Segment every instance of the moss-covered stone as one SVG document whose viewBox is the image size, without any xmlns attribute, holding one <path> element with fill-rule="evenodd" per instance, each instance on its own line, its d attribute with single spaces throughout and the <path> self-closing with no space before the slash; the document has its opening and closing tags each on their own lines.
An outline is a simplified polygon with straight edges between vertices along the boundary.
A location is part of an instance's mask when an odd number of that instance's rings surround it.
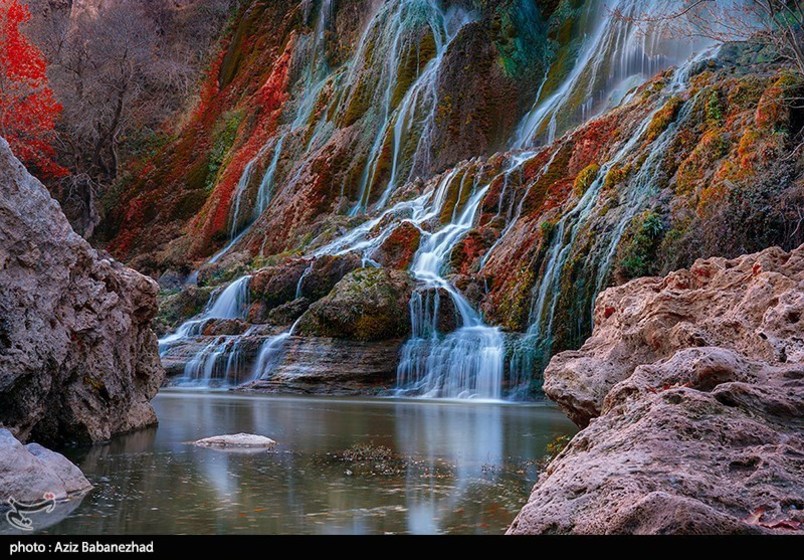
<svg viewBox="0 0 804 560">
<path fill-rule="evenodd" d="M 331 293 L 314 304 L 303 314 L 298 326 L 298 333 L 307 336 L 318 336 L 366 341 L 375 341 L 401 338 L 410 335 L 410 323 L 409 302 L 414 284 L 407 272 L 378 268 L 364 268 L 352 272 L 342 279 L 333 289 Z"/>
<path fill-rule="evenodd" d="M 178 292 L 162 292 L 158 298 L 159 311 L 154 321 L 154 329 L 158 335 L 162 336 L 173 331 L 181 324 L 187 320 L 201 313 L 208 302 L 213 289 L 193 286 L 189 286 Z"/>
</svg>

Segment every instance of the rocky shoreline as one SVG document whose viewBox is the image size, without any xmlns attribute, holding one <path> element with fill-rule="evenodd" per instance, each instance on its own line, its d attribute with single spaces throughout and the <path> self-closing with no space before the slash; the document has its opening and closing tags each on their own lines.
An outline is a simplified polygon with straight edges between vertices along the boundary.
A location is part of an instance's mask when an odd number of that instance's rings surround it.
<svg viewBox="0 0 804 560">
<path fill-rule="evenodd" d="M 583 429 L 541 475 L 527 504 L 509 528 L 509 534 L 714 534 L 799 532 L 804 526 L 804 387 L 804 245 L 789 253 L 776 248 L 730 260 L 715 258 L 697 261 L 689 270 L 676 271 L 664 278 L 642 278 L 606 291 L 597 299 L 594 332 L 580 350 L 555 355 L 545 374 L 544 390 Z"/>
</svg>

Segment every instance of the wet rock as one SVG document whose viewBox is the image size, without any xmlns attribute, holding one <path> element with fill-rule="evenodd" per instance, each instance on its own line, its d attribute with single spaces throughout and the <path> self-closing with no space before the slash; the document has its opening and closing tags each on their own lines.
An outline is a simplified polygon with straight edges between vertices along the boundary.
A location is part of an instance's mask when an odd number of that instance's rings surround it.
<svg viewBox="0 0 804 560">
<path fill-rule="evenodd" d="M 277 444 L 273 439 L 259 435 L 243 433 L 237 434 L 214 436 L 195 441 L 193 445 L 201 447 L 218 448 L 261 448 L 265 449 L 273 447 Z"/>
<path fill-rule="evenodd" d="M 341 279 L 349 273 L 361 267 L 362 263 L 360 256 L 355 253 L 348 253 L 344 255 L 326 255 L 316 259 L 312 267 L 301 283 L 301 296 L 313 302 L 327 295 Z"/>
<path fill-rule="evenodd" d="M 299 333 L 308 336 L 318 336 L 366 341 L 385 340 L 406 337 L 410 332 L 410 315 L 408 303 L 413 289 L 413 281 L 407 273 L 394 270 L 374 268 L 365 268 L 352 272 L 341 280 L 333 289 L 331 293 L 311 306 L 301 318 L 298 328 Z"/>
<path fill-rule="evenodd" d="M 202 334 L 205 336 L 229 336 L 240 335 L 246 332 L 249 327 L 248 324 L 238 319 L 212 319 L 205 323 Z"/>
<path fill-rule="evenodd" d="M 421 233 L 418 228 L 409 222 L 402 222 L 388 237 L 372 255 L 372 259 L 384 267 L 405 270 L 409 267 L 418 248 L 421 238 Z"/>
<path fill-rule="evenodd" d="M 461 318 L 459 313 L 455 306 L 453 298 L 445 288 L 418 288 L 414 293 L 412 297 L 411 304 L 414 308 L 418 308 L 416 311 L 419 317 L 424 317 L 432 326 L 433 322 L 438 333 L 445 334 L 452 332 L 461 326 Z M 433 321 L 434 314 L 436 315 Z"/>
<path fill-rule="evenodd" d="M 157 355 L 157 340 L 150 325 L 157 312 L 156 297 L 158 287 L 155 281 L 100 255 L 73 231 L 56 203 L 41 184 L 13 157 L 6 142 L 0 139 L 0 284 L 4 288 L 0 292 L 0 421 L 22 441 L 33 438 L 43 442 L 92 442 L 157 423 L 150 402 L 165 376 Z"/>
<path fill-rule="evenodd" d="M 392 389 L 396 382 L 396 375 L 400 352 L 403 343 L 403 339 L 373 342 L 358 342 L 327 338 L 294 336 L 288 339 L 282 358 L 272 371 L 268 378 L 245 386 L 244 390 L 278 393 L 345 395 L 359 395 L 374 394 Z"/>
<path fill-rule="evenodd" d="M 201 313 L 209 301 L 212 288 L 200 288 L 196 286 L 187 286 L 179 292 L 171 294 L 159 294 L 159 311 L 154 323 L 154 329 L 159 337 L 175 331 L 177 327 L 189 319 Z"/>
<path fill-rule="evenodd" d="M 55 500 L 63 500 L 73 496 L 83 494 L 93 487 L 77 466 L 72 463 L 62 455 L 45 448 L 35 443 L 24 445 L 17 440 L 9 430 L 0 428 L 0 503 L 5 503 L 10 497 L 19 502 L 37 502 L 43 500 L 44 494 L 52 494 Z"/>
<path fill-rule="evenodd" d="M 794 532 L 804 527 L 804 488 L 800 483 L 804 460 L 804 356 L 801 339 L 801 314 L 804 309 L 804 246 L 789 253 L 776 248 L 732 260 L 712 259 L 697 261 L 691 269 L 675 272 L 662 279 L 641 279 L 606 291 L 597 299 L 595 332 L 580 351 L 555 356 L 545 374 L 545 389 L 578 424 L 585 426 L 541 476 L 528 502 L 509 529 L 509 533 L 610 533 L 701 534 Z"/>
<path fill-rule="evenodd" d="M 306 298 L 302 297 L 277 307 L 270 311 L 268 318 L 269 322 L 276 325 L 290 325 L 304 313 L 310 307 L 310 301 Z"/>
<path fill-rule="evenodd" d="M 184 276 L 174 270 L 170 269 L 162 273 L 158 279 L 158 283 L 161 290 L 166 290 L 170 291 L 182 289 Z"/>
<path fill-rule="evenodd" d="M 279 265 L 268 267 L 260 270 L 253 275 L 250 283 L 251 297 L 253 301 L 261 301 L 265 306 L 265 312 L 296 299 L 297 287 L 300 279 L 310 264 L 306 259 L 294 259 Z"/>
</svg>

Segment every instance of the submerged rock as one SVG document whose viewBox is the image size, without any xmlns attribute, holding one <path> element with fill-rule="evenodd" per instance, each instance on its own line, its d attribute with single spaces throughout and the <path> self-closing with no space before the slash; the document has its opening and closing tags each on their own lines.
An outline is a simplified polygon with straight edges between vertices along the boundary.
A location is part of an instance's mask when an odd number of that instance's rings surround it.
<svg viewBox="0 0 804 560">
<path fill-rule="evenodd" d="M 58 206 L 40 182 L 31 176 L 12 154 L 5 140 L 0 140 L 0 322 L 0 422 L 23 441 L 33 438 L 45 442 L 89 442 L 106 440 L 114 435 L 157 423 L 150 402 L 165 376 L 157 355 L 157 340 L 150 324 L 157 312 L 156 297 L 159 288 L 154 281 L 107 258 L 103 258 L 72 230 Z"/>
<path fill-rule="evenodd" d="M 788 254 L 777 248 L 731 260 L 717 258 L 699 261 L 689 270 L 678 271 L 663 279 L 643 278 L 604 292 L 597 300 L 595 333 L 579 351 L 556 355 L 545 373 L 545 389 L 583 429 L 543 473 L 526 505 L 509 529 L 509 533 L 756 533 L 804 530 L 804 486 L 800 483 L 804 465 L 804 324 L 804 245 Z"/>
<path fill-rule="evenodd" d="M 34 503 L 41 501 L 46 494 L 52 495 L 54 500 L 64 500 L 70 497 L 84 494 L 93 487 L 77 467 L 62 455 L 45 448 L 35 443 L 24 445 L 17 440 L 9 430 L 0 428 L 0 503 L 5 504 L 9 498 L 22 502 Z"/>
<path fill-rule="evenodd" d="M 237 434 L 214 436 L 195 441 L 193 445 L 201 447 L 220 448 L 270 448 L 276 446 L 276 441 L 268 437 L 252 434 L 241 433 Z"/>
</svg>

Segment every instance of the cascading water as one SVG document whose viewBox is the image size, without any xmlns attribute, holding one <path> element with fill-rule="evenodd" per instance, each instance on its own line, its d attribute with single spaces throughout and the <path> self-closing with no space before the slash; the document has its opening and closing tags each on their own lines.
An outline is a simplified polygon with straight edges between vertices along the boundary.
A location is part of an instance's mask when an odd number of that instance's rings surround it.
<svg viewBox="0 0 804 560">
<path fill-rule="evenodd" d="M 414 392 L 434 397 L 501 399 L 504 349 L 503 336 L 499 329 L 487 326 L 461 293 L 454 288 L 442 275 L 446 260 L 455 246 L 473 225 L 477 210 L 489 187 L 487 185 L 473 194 L 458 217 L 440 230 L 425 236 L 411 267 L 412 274 L 421 284 L 416 297 L 412 298 L 410 306 L 414 336 L 404 346 L 398 372 L 398 386 L 403 393 Z M 461 327 L 443 337 L 438 331 L 439 290 L 443 290 L 450 297 L 461 320 Z M 427 292 L 427 302 L 432 301 L 433 307 L 422 304 L 421 291 Z"/>
<path fill-rule="evenodd" d="M 587 2 L 580 20 L 583 37 L 576 60 L 566 78 L 552 92 L 541 88 L 531 110 L 521 122 L 511 142 L 513 148 L 525 148 L 542 143 L 552 144 L 558 136 L 589 119 L 621 103 L 627 93 L 660 71 L 682 63 L 697 52 L 711 44 L 711 40 L 693 35 L 679 37 L 669 32 L 669 28 L 677 18 L 663 20 L 662 16 L 679 12 L 685 5 L 683 0 L 613 0 L 609 2 L 597 1 Z M 648 20 L 651 24 L 647 25 L 640 20 Z"/>
<path fill-rule="evenodd" d="M 159 340 L 159 349 L 160 357 L 164 357 L 173 347 L 183 343 L 189 339 L 197 339 L 202 336 L 205 326 L 214 320 L 243 319 L 248 311 L 250 276 L 243 276 L 230 284 L 218 294 L 213 295 L 203 313 L 185 322 L 173 333 Z M 187 362 L 181 382 L 187 384 L 209 386 L 215 379 L 217 384 L 225 384 L 233 379 L 232 372 L 239 368 L 241 336 L 221 336 L 206 345 Z"/>
<path fill-rule="evenodd" d="M 562 294 L 561 283 L 571 256 L 577 251 L 580 234 L 589 223 L 598 206 L 608 173 L 617 166 L 624 164 L 636 151 L 660 107 L 645 118 L 637 129 L 610 160 L 602 166 L 595 179 L 574 207 L 563 215 L 555 225 L 538 280 L 533 288 L 528 332 L 511 357 L 510 368 L 513 382 L 526 393 L 534 369 L 541 369 L 550 357 L 554 340 L 556 314 Z M 646 208 L 657 187 L 662 162 L 668 146 L 688 117 L 695 103 L 694 99 L 685 103 L 676 118 L 651 144 L 649 154 L 621 194 L 613 227 L 597 233 L 592 246 L 585 251 L 584 270 L 589 272 L 592 281 L 582 299 L 588 299 L 590 317 L 597 294 L 605 288 L 619 244 L 626 229 L 638 213 Z M 676 70 L 663 94 L 663 100 L 668 99 L 685 87 L 691 69 L 703 59 L 713 54 L 714 49 L 705 49 Z M 579 319 L 587 315 L 579 312 Z"/>
<path fill-rule="evenodd" d="M 418 137 L 417 145 L 406 163 L 409 170 L 413 170 L 428 155 L 437 102 L 436 86 L 443 59 L 449 45 L 463 26 L 472 20 L 472 14 L 454 7 L 445 11 L 437 0 L 404 0 L 385 4 L 378 12 L 361 41 L 356 60 L 380 67 L 382 72 L 372 105 L 380 108 L 380 126 L 373 142 L 368 160 L 361 179 L 358 201 L 350 212 L 351 216 L 367 210 L 384 148 L 390 140 L 392 150 L 390 176 L 376 204 L 376 208 L 383 208 L 398 185 L 409 178 L 409 174 L 403 175 L 401 169 L 406 137 Z M 416 50 L 417 61 L 416 76 L 400 101 L 396 92 L 403 85 L 400 73 L 403 55 Z M 425 54 L 421 52 L 419 39 L 422 28 L 428 31 L 434 52 L 430 60 L 420 61 Z M 348 99 L 357 94 L 360 65 L 356 65 L 350 75 L 353 90 Z M 379 34 L 379 42 L 389 46 L 385 52 L 369 51 L 375 40 L 374 33 Z"/>
<path fill-rule="evenodd" d="M 494 181 L 504 181 L 498 211 L 505 222 L 501 240 L 519 219 L 527 191 L 519 199 L 512 197 L 503 211 L 506 190 L 536 153 L 531 151 L 510 155 L 505 171 L 488 182 L 457 168 L 443 174 L 433 188 L 417 197 L 387 206 L 395 191 L 426 163 L 437 101 L 436 85 L 447 48 L 461 27 L 472 20 L 471 13 L 458 8 L 444 9 L 436 0 L 389 0 L 378 9 L 364 32 L 353 59 L 334 71 L 326 64 L 325 33 L 331 21 L 332 1 L 322 0 L 313 35 L 301 38 L 305 62 L 280 130 L 247 166 L 234 193 L 231 240 L 211 261 L 215 262 L 236 244 L 270 204 L 276 184 L 290 181 L 285 164 L 277 177 L 279 166 L 297 128 L 306 127 L 313 132 L 304 136 L 307 150 L 320 143 L 332 129 L 328 114 L 346 111 L 355 96 L 366 95 L 360 88 L 360 76 L 369 66 L 381 69 L 370 97 L 377 125 L 359 187 L 358 201 L 348 213 L 355 215 L 371 211 L 374 216 L 313 253 L 310 258 L 354 252 L 361 254 L 364 266 L 378 266 L 373 255 L 400 222 L 410 222 L 422 232 L 422 240 L 409 271 L 419 283 L 410 304 L 413 336 L 404 346 L 397 374 L 399 394 L 451 398 L 500 399 L 503 395 L 506 339 L 500 329 L 489 326 L 447 277 L 447 263 L 453 250 L 474 226 L 479 207 Z M 624 93 L 656 72 L 685 59 L 700 46 L 666 41 L 659 32 L 641 35 L 629 20 L 613 18 L 600 1 L 591 1 L 584 19 L 587 30 L 572 71 L 555 88 L 541 87 L 533 108 L 522 121 L 511 144 L 522 149 L 545 142 L 622 100 Z M 533 297 L 530 329 L 523 347 L 549 349 L 561 275 L 579 232 L 594 209 L 606 172 L 629 155 L 642 133 L 634 135 L 611 161 L 603 166 L 596 181 L 556 226 Z M 648 199 L 658 156 L 646 161 L 625 198 L 618 225 L 601 240 L 595 258 L 595 291 L 603 288 L 616 248 L 626 228 Z M 200 350 L 185 367 L 185 380 L 206 385 L 217 379 L 233 379 L 232 369 L 242 370 L 240 336 L 217 337 Z M 209 319 L 243 318 L 248 278 L 232 283 L 197 317 L 160 342 L 160 350 L 184 339 L 198 337 Z M 269 376 L 293 329 L 264 340 L 250 374 L 254 379 Z M 513 352 L 509 385 L 522 388 L 530 383 L 534 352 Z M 406 53 L 418 50 L 423 32 L 432 39 L 433 47 L 404 84 L 398 69 Z M 255 170 L 264 168 L 245 229 L 237 230 Z M 658 8 L 661 2 L 615 1 L 613 6 L 626 14 Z M 439 315 L 448 305 L 457 313 L 455 330 L 439 333 Z M 327 110 L 316 112 L 317 101 L 326 83 L 335 83 L 340 93 L 329 100 Z M 657 149 L 669 142 L 672 126 L 654 143 Z M 457 203 L 447 195 L 459 180 Z M 684 68 L 676 73 L 677 86 L 684 82 Z M 546 172 L 559 151 L 554 150 L 542 172 Z M 378 164 L 384 157 L 386 168 L 380 177 Z M 496 243 L 482 259 L 481 267 L 496 248 Z M 298 297 L 307 272 L 298 281 Z"/>
</svg>

